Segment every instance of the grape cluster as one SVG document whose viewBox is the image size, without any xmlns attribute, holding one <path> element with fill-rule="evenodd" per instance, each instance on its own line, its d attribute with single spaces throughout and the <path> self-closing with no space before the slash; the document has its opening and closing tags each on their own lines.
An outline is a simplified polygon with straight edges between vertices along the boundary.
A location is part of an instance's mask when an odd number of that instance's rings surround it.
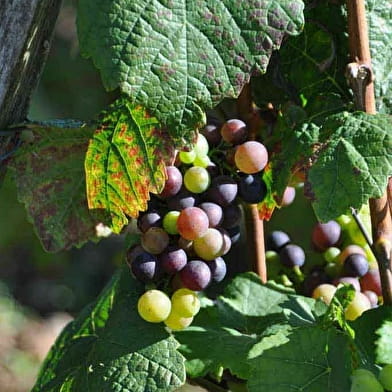
<svg viewBox="0 0 392 392">
<path fill-rule="evenodd" d="M 264 145 L 257 141 L 249 141 L 246 124 L 237 118 L 226 121 L 221 127 L 209 123 L 199 135 L 194 148 L 189 151 L 180 151 L 173 166 L 166 167 L 167 178 L 163 191 L 156 197 L 152 196 L 147 211 L 139 216 L 137 225 L 141 233 L 141 243 L 127 251 L 127 260 L 133 275 L 140 281 L 153 288 L 145 292 L 139 299 L 138 310 L 141 317 L 150 322 L 164 322 L 170 329 L 179 330 L 188 326 L 200 308 L 197 293 L 207 288 L 210 284 L 221 282 L 225 277 L 227 269 L 224 257 L 230 251 L 232 244 L 239 239 L 242 214 L 239 202 L 257 203 L 263 200 L 267 191 L 266 186 L 262 178 L 262 172 L 268 161 L 268 153 Z M 173 293 L 170 299 L 167 294 Z"/>
</svg>

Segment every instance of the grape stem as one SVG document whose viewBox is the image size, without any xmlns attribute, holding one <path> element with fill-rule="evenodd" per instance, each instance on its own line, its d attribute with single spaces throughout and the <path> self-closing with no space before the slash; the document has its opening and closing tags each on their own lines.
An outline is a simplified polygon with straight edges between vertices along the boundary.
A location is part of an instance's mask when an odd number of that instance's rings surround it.
<svg viewBox="0 0 392 392">
<path fill-rule="evenodd" d="M 357 212 L 354 208 L 351 208 L 351 213 L 357 225 L 365 239 L 370 248 L 373 250 L 373 242 L 369 234 L 363 224 Z"/>
<path fill-rule="evenodd" d="M 365 4 L 364 0 L 347 0 L 349 42 L 351 61 L 347 68 L 347 72 L 348 80 L 353 91 L 355 99 L 356 108 L 364 111 L 369 114 L 376 114 L 373 78 L 371 67 L 371 60 Z M 381 198 L 369 200 L 372 227 L 373 247 L 379 268 L 383 294 L 384 304 L 392 305 L 392 265 L 391 261 L 392 247 L 392 223 L 390 207 L 387 190 L 386 190 Z"/>
<path fill-rule="evenodd" d="M 260 277 L 264 284 L 267 280 L 267 272 L 265 255 L 264 234 L 264 229 L 263 220 L 260 219 L 258 211 L 257 204 L 244 204 L 246 228 L 247 234 L 247 243 L 250 254 L 251 264 L 253 269 Z M 250 82 L 244 86 L 244 87 L 238 99 L 238 111 L 242 120 L 246 122 L 249 132 L 249 140 L 255 140 L 261 125 L 261 119 L 258 112 L 253 103 Z"/>
</svg>

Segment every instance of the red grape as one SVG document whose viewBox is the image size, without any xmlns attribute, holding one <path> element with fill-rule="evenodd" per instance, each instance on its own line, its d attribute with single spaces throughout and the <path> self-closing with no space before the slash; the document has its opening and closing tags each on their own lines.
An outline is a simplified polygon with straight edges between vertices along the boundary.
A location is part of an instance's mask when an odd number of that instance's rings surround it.
<svg viewBox="0 0 392 392">
<path fill-rule="evenodd" d="M 200 237 L 205 234 L 209 226 L 209 222 L 207 214 L 200 208 L 196 207 L 188 207 L 181 211 L 177 221 L 177 227 L 180 235 L 186 239 L 190 240 L 194 240 Z"/>
</svg>

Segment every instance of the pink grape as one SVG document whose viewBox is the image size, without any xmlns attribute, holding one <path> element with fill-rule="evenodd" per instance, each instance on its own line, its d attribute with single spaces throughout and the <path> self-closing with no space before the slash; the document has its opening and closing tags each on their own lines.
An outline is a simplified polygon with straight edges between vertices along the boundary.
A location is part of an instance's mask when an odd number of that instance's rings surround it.
<svg viewBox="0 0 392 392">
<path fill-rule="evenodd" d="M 360 279 L 360 283 L 362 291 L 370 290 L 371 291 L 375 292 L 378 296 L 382 296 L 382 289 L 379 271 L 378 269 L 369 269 L 369 270 L 366 275 L 365 275 Z"/>
<path fill-rule="evenodd" d="M 197 207 L 188 207 L 181 211 L 177 221 L 177 226 L 179 234 L 183 237 L 188 240 L 194 240 L 200 237 L 205 234 L 209 226 L 209 222 L 207 214 L 201 209 Z"/>
<path fill-rule="evenodd" d="M 178 168 L 174 166 L 167 166 L 166 169 L 167 179 L 166 181 L 163 189 L 159 196 L 162 198 L 166 198 L 171 197 L 177 194 L 180 190 L 182 186 L 183 180 L 182 174 Z"/>
<path fill-rule="evenodd" d="M 262 170 L 266 165 L 268 161 L 268 154 L 267 150 L 264 145 L 256 141 L 248 141 L 238 146 L 235 153 L 235 163 L 238 169 L 244 173 L 249 174 L 254 174 Z"/>
<path fill-rule="evenodd" d="M 338 242 L 340 237 L 341 231 L 340 225 L 335 221 L 331 220 L 326 223 L 317 223 L 314 227 L 312 233 L 312 242 L 316 249 L 323 252 L 330 247 L 335 246 Z"/>
</svg>

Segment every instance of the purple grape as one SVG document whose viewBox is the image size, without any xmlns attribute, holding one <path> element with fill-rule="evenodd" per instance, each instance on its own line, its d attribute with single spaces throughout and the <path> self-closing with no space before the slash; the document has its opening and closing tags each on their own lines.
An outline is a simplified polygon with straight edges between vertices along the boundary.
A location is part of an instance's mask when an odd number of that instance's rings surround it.
<svg viewBox="0 0 392 392">
<path fill-rule="evenodd" d="M 348 277 L 349 276 L 356 277 L 360 277 L 365 276 L 369 269 L 369 264 L 366 258 L 366 257 L 361 254 L 357 253 L 352 253 L 354 254 L 351 254 L 345 259 L 344 264 L 344 270 Z"/>
<path fill-rule="evenodd" d="M 372 308 L 373 308 L 377 307 L 378 303 L 378 297 L 376 293 L 374 291 L 366 290 L 367 291 L 363 291 L 363 295 L 364 293 L 368 298 L 371 304 Z"/>
<path fill-rule="evenodd" d="M 346 284 L 351 284 L 356 291 L 360 292 L 361 290 L 360 284 L 358 278 L 352 277 L 339 277 L 341 278 L 334 279 L 333 282 L 334 285 L 337 286 L 341 283 Z"/>
<path fill-rule="evenodd" d="M 293 267 L 297 266 L 300 267 L 304 265 L 305 261 L 305 254 L 302 248 L 297 245 L 292 244 L 288 244 L 281 249 L 279 253 L 281 263 L 287 267 Z"/>
<path fill-rule="evenodd" d="M 231 249 L 232 241 L 228 232 L 228 231 L 222 228 L 217 228 L 218 231 L 222 234 L 223 240 L 223 245 L 222 256 L 227 254 L 230 250 Z"/>
<path fill-rule="evenodd" d="M 281 231 L 273 231 L 268 235 L 267 240 L 267 246 L 268 250 L 273 250 L 277 252 L 279 252 L 281 248 L 285 246 L 291 242 L 289 241 L 291 241 L 289 237 L 285 232 Z"/>
<path fill-rule="evenodd" d="M 209 222 L 209 226 L 210 228 L 214 228 L 218 226 L 222 223 L 223 217 L 223 213 L 222 209 L 218 204 L 210 202 L 204 202 L 199 205 L 199 207 L 207 214 Z"/>
<path fill-rule="evenodd" d="M 147 212 L 142 215 L 140 215 L 137 221 L 138 228 L 144 233 L 150 229 L 152 227 L 162 227 L 162 218 L 160 214 L 156 211 L 150 211 L 148 212 Z"/>
<path fill-rule="evenodd" d="M 203 129 L 201 132 L 205 137 L 208 141 L 209 145 L 214 146 L 218 145 L 221 142 L 222 138 L 220 131 L 220 127 L 214 124 L 207 124 Z"/>
<path fill-rule="evenodd" d="M 242 213 L 240 207 L 236 204 L 231 204 L 223 209 L 223 218 L 222 227 L 226 229 L 229 229 L 238 226 L 240 222 L 242 215 Z"/>
<path fill-rule="evenodd" d="M 207 263 L 211 271 L 211 281 L 218 283 L 222 281 L 225 278 L 227 270 L 226 264 L 223 258 L 219 257 Z"/>
<path fill-rule="evenodd" d="M 213 178 L 212 182 L 208 191 L 208 196 L 211 201 L 223 207 L 227 206 L 234 201 L 237 195 L 238 189 L 238 185 L 231 177 L 224 175 Z"/>
<path fill-rule="evenodd" d="M 231 243 L 234 244 L 238 242 L 241 236 L 241 233 L 240 226 L 238 226 L 228 229 L 227 230 L 228 233 L 230 237 Z"/>
<path fill-rule="evenodd" d="M 211 161 L 207 168 L 206 168 L 209 174 L 211 179 L 214 178 L 218 177 L 220 173 L 219 167 L 214 163 Z"/>
<path fill-rule="evenodd" d="M 179 274 L 182 282 L 185 287 L 191 290 L 198 291 L 204 290 L 209 284 L 211 280 L 211 273 L 210 269 L 207 264 L 203 261 L 199 260 L 192 260 L 187 263 L 185 267 L 181 270 Z"/>
<path fill-rule="evenodd" d="M 131 267 L 131 265 L 136 258 L 136 257 L 145 252 L 145 251 L 141 245 L 139 244 L 137 244 L 128 249 L 126 253 L 126 260 L 129 266 Z"/>
<path fill-rule="evenodd" d="M 197 205 L 199 199 L 197 195 L 190 192 L 184 188 L 178 193 L 178 194 L 173 197 L 168 199 L 167 203 L 169 210 L 173 210 L 180 211 L 184 209 L 189 207 L 193 207 Z"/>
<path fill-rule="evenodd" d="M 261 202 L 265 197 L 267 193 L 267 188 L 264 181 L 262 179 L 260 174 L 253 175 L 249 174 L 240 178 L 238 185 L 239 185 L 239 189 L 238 193 L 244 202 L 255 204 Z"/>
<path fill-rule="evenodd" d="M 173 166 L 168 166 L 167 168 L 166 166 L 167 179 L 165 183 L 164 189 L 162 191 L 159 196 L 162 198 L 166 198 L 174 196 L 179 192 L 182 186 L 183 180 L 182 175 L 180 171 L 177 167 Z"/>
<path fill-rule="evenodd" d="M 160 266 L 166 273 L 171 274 L 178 272 L 186 265 L 187 261 L 187 257 L 186 252 L 182 249 L 176 246 L 171 246 L 166 250 L 159 256 Z"/>
<path fill-rule="evenodd" d="M 157 258 L 153 255 L 147 252 L 143 252 L 136 257 L 131 264 L 131 270 L 135 277 L 140 281 L 146 283 L 151 282 L 158 278 L 160 274 L 160 271 Z"/>
<path fill-rule="evenodd" d="M 315 248 L 320 251 L 324 251 L 331 247 L 335 246 L 339 242 L 341 232 L 341 228 L 339 224 L 335 221 L 331 220 L 326 223 L 317 223 L 314 227 L 312 233 L 312 242 Z"/>
<path fill-rule="evenodd" d="M 246 125 L 242 120 L 236 119 L 230 119 L 223 124 L 220 131 L 223 139 L 227 142 L 235 145 L 243 143 L 246 139 L 248 134 L 247 130 Z"/>
</svg>

